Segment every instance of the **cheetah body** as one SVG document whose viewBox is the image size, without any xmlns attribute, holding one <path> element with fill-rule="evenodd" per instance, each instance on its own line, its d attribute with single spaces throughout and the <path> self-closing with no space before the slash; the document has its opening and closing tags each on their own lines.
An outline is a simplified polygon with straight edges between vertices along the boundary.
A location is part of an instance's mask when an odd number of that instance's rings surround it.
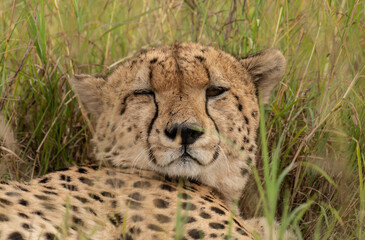
<svg viewBox="0 0 365 240">
<path fill-rule="evenodd" d="M 177 235 L 182 237 L 178 239 L 221 238 L 228 235 L 235 239 L 251 239 L 240 218 L 232 216 L 221 200 L 214 196 L 211 189 L 196 183 L 183 182 L 179 185 L 178 180 L 163 177 L 155 172 L 146 170 L 105 168 L 101 169 L 86 167 L 73 167 L 67 170 L 51 173 L 41 178 L 32 180 L 28 183 L 11 182 L 0 185 L 0 239 L 100 239 L 174 239 Z M 175 230 L 178 226 L 182 226 L 180 232 Z"/>
</svg>

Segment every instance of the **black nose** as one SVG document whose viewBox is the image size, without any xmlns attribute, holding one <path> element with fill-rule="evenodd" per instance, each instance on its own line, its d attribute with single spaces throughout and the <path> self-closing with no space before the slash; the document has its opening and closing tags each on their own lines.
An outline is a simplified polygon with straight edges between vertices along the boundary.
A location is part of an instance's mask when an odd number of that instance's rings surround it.
<svg viewBox="0 0 365 240">
<path fill-rule="evenodd" d="M 175 124 L 169 129 L 165 129 L 165 134 L 169 139 L 174 140 L 175 140 L 178 134 L 181 136 L 181 144 L 184 145 L 189 145 L 194 143 L 203 133 L 199 128 L 197 124 Z"/>
</svg>

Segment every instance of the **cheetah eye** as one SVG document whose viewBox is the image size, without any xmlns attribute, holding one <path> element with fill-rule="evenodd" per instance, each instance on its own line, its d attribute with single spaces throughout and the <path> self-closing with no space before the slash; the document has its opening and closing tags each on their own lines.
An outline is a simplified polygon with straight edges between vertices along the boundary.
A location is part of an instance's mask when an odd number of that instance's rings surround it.
<svg viewBox="0 0 365 240">
<path fill-rule="evenodd" d="M 147 89 L 138 89 L 140 90 L 136 90 L 132 93 L 135 95 L 152 95 L 155 93 L 151 90 Z"/>
<path fill-rule="evenodd" d="M 222 87 L 212 86 L 207 88 L 206 93 L 207 98 L 210 98 L 218 96 L 222 94 L 228 90 L 228 88 Z"/>
</svg>

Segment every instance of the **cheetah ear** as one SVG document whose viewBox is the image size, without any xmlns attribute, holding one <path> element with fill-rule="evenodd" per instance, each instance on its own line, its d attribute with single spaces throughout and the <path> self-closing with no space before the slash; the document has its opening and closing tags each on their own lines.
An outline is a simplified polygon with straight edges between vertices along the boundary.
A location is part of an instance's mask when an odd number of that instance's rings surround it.
<svg viewBox="0 0 365 240">
<path fill-rule="evenodd" d="M 271 92 L 273 89 L 279 82 L 282 78 L 285 72 L 286 63 L 285 59 L 283 55 L 279 50 L 273 49 L 268 49 L 255 54 L 242 59 L 240 61 L 242 65 L 248 72 L 252 77 L 253 81 L 261 95 L 262 101 L 265 104 L 269 102 Z"/>
<path fill-rule="evenodd" d="M 89 113 L 90 113 L 96 118 L 102 113 L 104 103 L 103 98 L 103 87 L 106 82 L 103 78 L 97 78 L 90 75 L 82 74 L 78 75 L 74 75 L 71 79 L 70 82 L 74 91 L 77 95 L 79 100 Z"/>
</svg>

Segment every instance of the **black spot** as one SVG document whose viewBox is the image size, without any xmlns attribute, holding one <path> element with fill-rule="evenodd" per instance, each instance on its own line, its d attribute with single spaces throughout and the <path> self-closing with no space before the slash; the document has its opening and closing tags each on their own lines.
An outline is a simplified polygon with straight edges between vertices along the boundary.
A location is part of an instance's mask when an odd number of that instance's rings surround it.
<svg viewBox="0 0 365 240">
<path fill-rule="evenodd" d="M 137 192 L 132 193 L 127 196 L 135 200 L 139 201 L 143 201 L 145 198 L 144 196 Z"/>
<path fill-rule="evenodd" d="M 51 199 L 50 198 L 44 195 L 34 195 L 35 197 L 41 200 L 47 201 Z"/>
<path fill-rule="evenodd" d="M 217 238 L 218 237 L 217 234 L 213 233 L 208 236 L 211 238 Z"/>
<path fill-rule="evenodd" d="M 245 115 L 244 118 L 246 125 L 250 124 L 249 123 L 249 120 Z"/>
<path fill-rule="evenodd" d="M 4 222 L 9 221 L 9 218 L 5 215 L 0 213 L 0 222 Z"/>
<path fill-rule="evenodd" d="M 69 176 L 67 176 L 63 174 L 60 176 L 60 180 L 64 181 L 71 182 L 71 177 Z"/>
<path fill-rule="evenodd" d="M 240 227 L 243 228 L 241 224 L 234 218 L 235 219 L 233 219 L 236 224 Z"/>
<path fill-rule="evenodd" d="M 188 194 L 184 193 L 180 194 L 179 193 L 179 198 L 181 198 L 185 200 L 189 200 L 193 198 Z"/>
<path fill-rule="evenodd" d="M 188 217 L 187 221 L 185 222 L 187 223 L 191 223 L 196 222 L 196 219 L 193 217 Z"/>
<path fill-rule="evenodd" d="M 106 185 L 109 185 L 114 188 L 120 188 L 124 186 L 124 182 L 122 180 L 115 178 L 109 178 L 111 179 L 107 179 L 105 182 Z"/>
<path fill-rule="evenodd" d="M 205 219 L 210 219 L 211 217 L 211 215 L 205 212 L 202 212 L 198 215 Z"/>
<path fill-rule="evenodd" d="M 157 58 L 152 58 L 154 59 L 150 60 L 150 64 L 153 64 L 157 62 Z"/>
<path fill-rule="evenodd" d="M 130 236 L 127 232 L 124 236 L 122 235 L 121 239 L 126 240 L 133 240 L 132 236 Z"/>
<path fill-rule="evenodd" d="M 46 202 L 42 202 L 41 204 L 45 209 L 50 210 L 56 210 L 55 204 L 54 206 L 52 203 Z"/>
<path fill-rule="evenodd" d="M 162 223 L 166 223 L 171 222 L 171 218 L 162 214 L 158 214 L 154 215 L 154 216 L 158 222 Z"/>
<path fill-rule="evenodd" d="M 24 200 L 25 199 L 21 199 L 19 200 L 19 204 L 20 204 L 24 206 L 28 206 L 28 201 Z"/>
<path fill-rule="evenodd" d="M 20 196 L 20 194 L 16 192 L 6 192 L 5 195 L 10 196 Z"/>
<path fill-rule="evenodd" d="M 138 181 L 134 183 L 133 186 L 133 187 L 138 188 L 147 188 L 151 187 L 151 183 L 146 181 Z"/>
<path fill-rule="evenodd" d="M 130 127 L 128 127 L 127 130 L 129 132 L 131 132 L 132 128 Z"/>
<path fill-rule="evenodd" d="M 117 201 L 116 200 L 112 200 L 111 203 L 112 208 L 115 208 L 113 209 L 117 208 Z"/>
<path fill-rule="evenodd" d="M 176 191 L 176 188 L 173 187 L 167 184 L 163 184 L 159 187 L 163 190 L 165 190 L 171 192 Z"/>
<path fill-rule="evenodd" d="M 240 149 L 241 151 L 245 150 L 244 146 L 243 145 Z"/>
<path fill-rule="evenodd" d="M 140 202 L 138 202 L 131 200 L 127 199 L 129 200 L 126 200 L 126 203 L 128 207 L 132 209 L 136 209 L 136 210 L 141 208 L 141 206 L 142 206 Z"/>
<path fill-rule="evenodd" d="M 28 219 L 29 218 L 26 214 L 22 213 L 18 213 L 19 216 L 25 219 Z"/>
<path fill-rule="evenodd" d="M 92 208 L 88 207 L 84 209 L 91 213 L 95 216 L 97 216 L 96 212 L 95 212 Z"/>
<path fill-rule="evenodd" d="M 111 149 L 111 147 L 106 147 L 104 150 L 105 153 L 108 153 Z"/>
<path fill-rule="evenodd" d="M 249 139 L 245 136 L 243 139 L 244 143 L 249 143 Z"/>
<path fill-rule="evenodd" d="M 194 239 L 202 239 L 204 238 L 204 234 L 203 232 L 196 229 L 191 229 L 188 233 L 190 237 L 192 237 Z"/>
<path fill-rule="evenodd" d="M 50 179 L 46 177 L 45 177 L 38 182 L 39 183 L 47 183 Z"/>
<path fill-rule="evenodd" d="M 88 193 L 89 197 L 100 202 L 104 202 L 102 198 L 101 199 L 98 195 L 90 193 L 89 194 Z"/>
<path fill-rule="evenodd" d="M 73 216 L 72 219 L 73 223 L 78 224 L 76 225 L 84 226 L 84 224 L 83 220 L 77 217 Z"/>
<path fill-rule="evenodd" d="M 32 214 L 40 216 L 43 216 L 43 213 L 40 211 L 35 211 L 33 212 L 32 213 Z"/>
<path fill-rule="evenodd" d="M 248 165 L 251 165 L 252 163 L 252 158 L 248 157 L 247 162 Z"/>
<path fill-rule="evenodd" d="M 75 185 L 67 184 L 60 184 L 66 189 L 67 189 L 71 191 L 78 191 L 78 189 Z"/>
<path fill-rule="evenodd" d="M 102 194 L 101 195 L 105 197 L 114 198 L 115 196 L 115 195 L 109 192 L 104 191 L 100 193 Z"/>
<path fill-rule="evenodd" d="M 17 186 L 17 188 L 21 190 L 21 191 L 28 192 L 29 192 L 29 190 L 21 186 Z"/>
<path fill-rule="evenodd" d="M 213 222 L 208 224 L 210 225 L 209 226 L 214 229 L 223 229 L 226 227 L 222 224 Z"/>
<path fill-rule="evenodd" d="M 0 199 L 0 203 L 2 203 L 6 205 L 12 205 L 12 202 L 9 201 L 5 199 L 1 198 Z"/>
<path fill-rule="evenodd" d="M 51 190 L 55 190 L 55 188 L 50 186 L 42 186 L 45 188 Z"/>
<path fill-rule="evenodd" d="M 74 212 L 78 212 L 78 207 L 73 205 L 70 206 L 71 208 Z"/>
<path fill-rule="evenodd" d="M 133 222 L 140 222 L 144 220 L 142 216 L 138 215 L 133 215 L 131 218 Z"/>
<path fill-rule="evenodd" d="M 211 207 L 211 210 L 220 215 L 225 215 L 225 212 L 219 208 L 215 207 Z"/>
<path fill-rule="evenodd" d="M 169 202 L 166 201 L 162 199 L 154 199 L 153 201 L 155 206 L 158 208 L 168 208 L 169 206 Z"/>
<path fill-rule="evenodd" d="M 49 191 L 45 190 L 47 191 L 42 191 L 43 193 L 51 195 L 58 195 L 58 193 L 57 192 Z"/>
<path fill-rule="evenodd" d="M 78 196 L 74 196 L 76 199 L 83 203 L 85 203 L 89 202 L 86 198 Z"/>
<path fill-rule="evenodd" d="M 94 184 L 92 180 L 84 177 L 79 177 L 79 180 L 83 183 L 87 184 L 89 186 L 93 186 Z"/>
<path fill-rule="evenodd" d="M 80 167 L 79 167 L 77 171 L 80 173 L 84 174 L 88 173 L 87 169 Z"/>
<path fill-rule="evenodd" d="M 123 223 L 123 218 L 120 214 L 116 213 L 110 216 L 108 216 L 109 221 L 115 226 L 117 227 L 118 226 Z"/>
<path fill-rule="evenodd" d="M 182 206 L 182 209 L 187 210 L 188 210 L 192 211 L 196 209 L 196 206 L 194 204 L 187 202 L 183 202 L 181 206 Z"/>
<path fill-rule="evenodd" d="M 120 115 L 123 115 L 125 113 L 126 107 L 123 107 L 121 110 Z"/>
<path fill-rule="evenodd" d="M 193 192 L 197 192 L 198 190 L 194 187 L 192 186 L 184 185 L 183 188 L 189 191 Z M 213 157 L 214 159 L 214 156 Z"/>
<path fill-rule="evenodd" d="M 149 224 L 147 227 L 152 230 L 155 231 L 159 232 L 163 232 L 164 231 L 160 226 L 153 224 Z"/>
<path fill-rule="evenodd" d="M 249 171 L 245 168 L 241 168 L 241 172 L 240 172 L 243 177 L 246 177 Z"/>
<path fill-rule="evenodd" d="M 133 234 L 139 235 L 141 233 L 141 229 L 137 227 L 134 226 L 130 228 L 129 231 L 132 235 Z"/>
<path fill-rule="evenodd" d="M 22 240 L 24 239 L 22 235 L 18 232 L 14 232 L 12 233 L 8 236 L 8 240 Z"/>
<path fill-rule="evenodd" d="M 25 230 L 29 230 L 31 228 L 29 224 L 25 223 L 23 223 L 22 226 Z"/>
<path fill-rule="evenodd" d="M 239 111 L 242 111 L 242 105 L 240 104 L 237 105 Z"/>
<path fill-rule="evenodd" d="M 236 231 L 240 234 L 244 236 L 247 236 L 247 233 L 243 230 L 240 228 L 236 228 Z"/>
<path fill-rule="evenodd" d="M 47 240 L 57 240 L 58 238 L 52 233 L 45 233 L 44 235 L 46 239 Z"/>
<path fill-rule="evenodd" d="M 250 152 L 252 152 L 254 148 L 254 146 L 252 146 L 247 150 Z"/>
<path fill-rule="evenodd" d="M 202 199 L 209 202 L 214 202 L 208 197 L 210 196 L 204 196 L 200 198 L 202 198 Z"/>
<path fill-rule="evenodd" d="M 228 211 L 229 211 L 227 207 L 222 204 L 219 204 L 222 208 Z M 228 223 L 227 220 L 226 222 Z"/>
<path fill-rule="evenodd" d="M 256 118 L 258 114 L 258 112 L 256 111 L 254 111 L 251 113 L 252 117 L 256 119 Z"/>
<path fill-rule="evenodd" d="M 201 62 L 202 62 L 206 59 L 204 57 L 200 56 L 195 56 L 195 58 Z"/>
</svg>

